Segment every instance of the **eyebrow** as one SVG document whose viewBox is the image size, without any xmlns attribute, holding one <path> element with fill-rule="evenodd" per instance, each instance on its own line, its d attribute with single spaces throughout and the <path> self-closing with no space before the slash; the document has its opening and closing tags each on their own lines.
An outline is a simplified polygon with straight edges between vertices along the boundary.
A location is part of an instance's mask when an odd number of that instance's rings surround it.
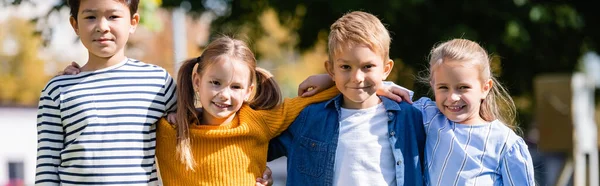
<svg viewBox="0 0 600 186">
<path fill-rule="evenodd" d="M 84 13 L 94 13 L 99 11 L 96 9 L 86 9 L 82 11 L 82 15 Z M 121 12 L 124 10 L 116 9 L 111 9 L 107 10 L 107 12 Z"/>
</svg>

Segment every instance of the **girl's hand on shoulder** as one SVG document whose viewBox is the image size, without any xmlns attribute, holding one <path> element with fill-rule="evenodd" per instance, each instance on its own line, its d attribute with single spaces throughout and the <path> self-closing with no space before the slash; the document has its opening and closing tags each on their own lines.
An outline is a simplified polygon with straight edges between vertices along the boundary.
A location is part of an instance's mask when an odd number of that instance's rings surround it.
<svg viewBox="0 0 600 186">
<path fill-rule="evenodd" d="M 256 186 L 269 186 L 273 185 L 272 172 L 271 170 L 267 165 L 266 169 L 263 174 L 262 178 L 257 178 L 256 181 Z"/>
<path fill-rule="evenodd" d="M 81 68 L 76 62 L 72 62 L 71 65 L 67 66 L 63 71 L 58 73 L 57 76 L 66 75 L 75 75 L 80 73 L 81 72 L 80 68 Z"/>
<path fill-rule="evenodd" d="M 383 83 L 383 87 L 382 85 L 381 88 L 377 90 L 376 94 L 380 96 L 384 96 L 390 99 L 394 100 L 398 102 L 405 101 L 411 104 L 413 103 L 411 99 L 411 92 L 407 89 L 403 87 L 397 85 L 393 83 Z"/>
<path fill-rule="evenodd" d="M 318 75 L 314 75 L 310 76 L 301 83 L 299 84 L 298 91 L 298 96 L 305 97 L 311 96 L 316 94 L 329 88 L 335 85 L 334 81 L 331 78 L 328 74 L 316 74 Z"/>
</svg>

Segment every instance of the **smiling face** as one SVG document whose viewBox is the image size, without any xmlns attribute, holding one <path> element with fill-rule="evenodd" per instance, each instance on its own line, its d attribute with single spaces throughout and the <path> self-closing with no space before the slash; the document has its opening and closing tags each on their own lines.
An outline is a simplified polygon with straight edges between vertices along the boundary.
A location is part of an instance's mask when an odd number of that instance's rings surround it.
<svg viewBox="0 0 600 186">
<path fill-rule="evenodd" d="M 139 14 L 131 15 L 129 8 L 126 4 L 115 0 L 81 0 L 78 13 L 77 20 L 72 16 L 70 19 L 71 24 L 76 33 L 80 38 L 83 44 L 88 50 L 90 55 L 105 58 L 109 58 L 118 55 L 124 56 L 124 47 L 128 39 L 130 34 L 134 33 L 139 20 Z"/>
<path fill-rule="evenodd" d="M 487 122 L 479 115 L 482 100 L 486 97 L 492 85 L 492 80 L 481 81 L 479 69 L 474 67 L 472 63 L 448 60 L 432 67 L 432 76 L 431 85 L 434 91 L 436 103 L 439 110 L 450 120 L 458 123 L 467 124 L 474 124 Z"/>
<path fill-rule="evenodd" d="M 251 74 L 249 67 L 244 62 L 239 60 L 222 56 L 214 59 L 218 61 L 210 65 L 200 73 L 203 74 L 194 76 L 194 86 L 199 92 L 199 96 L 200 102 L 203 108 L 202 117 L 202 124 L 219 125 L 230 122 L 234 119 L 235 114 L 241 107 L 251 94 L 253 87 L 251 84 Z"/>
<path fill-rule="evenodd" d="M 343 95 L 344 99 L 342 106 L 345 108 L 357 109 L 373 107 L 381 101 L 375 94 L 377 89 L 378 89 L 382 86 L 382 82 L 389 74 L 393 66 L 393 62 L 391 60 L 385 61 L 382 59 L 382 55 L 373 52 L 369 47 L 361 45 L 352 46 L 342 50 L 333 58 L 334 61 L 325 63 L 327 71 L 335 82 L 336 86 Z"/>
</svg>

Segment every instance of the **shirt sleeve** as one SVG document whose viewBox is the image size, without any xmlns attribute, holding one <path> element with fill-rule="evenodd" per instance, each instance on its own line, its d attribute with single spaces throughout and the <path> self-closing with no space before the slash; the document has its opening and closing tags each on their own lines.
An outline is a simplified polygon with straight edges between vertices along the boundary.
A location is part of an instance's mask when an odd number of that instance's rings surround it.
<svg viewBox="0 0 600 186">
<path fill-rule="evenodd" d="M 533 164 L 528 148 L 523 139 L 519 139 L 506 153 L 501 160 L 500 171 L 504 185 L 523 185 L 534 186 L 535 184 Z"/>
<path fill-rule="evenodd" d="M 47 94 L 45 89 L 40 96 L 37 117 L 37 135 L 38 141 L 36 170 L 35 183 L 37 185 L 59 185 L 60 182 L 58 174 L 58 168 L 61 164 L 60 153 L 63 149 L 64 141 L 64 135 L 60 111 L 59 102 L 54 100 L 52 97 Z"/>
<path fill-rule="evenodd" d="M 261 117 L 269 128 L 270 136 L 269 138 L 272 138 L 278 135 L 282 132 L 289 127 L 289 126 L 300 113 L 304 108 L 313 103 L 316 103 L 328 100 L 334 97 L 340 93 L 338 89 L 334 86 L 313 96 L 305 97 L 286 98 L 282 104 L 270 110 L 259 110 Z"/>
<path fill-rule="evenodd" d="M 164 72 L 166 73 L 166 80 L 162 94 L 164 95 L 165 103 L 165 112 L 163 116 L 165 116 L 169 112 L 173 112 L 177 109 L 176 105 L 177 97 L 175 91 L 176 93 L 176 85 L 173 78 L 170 76 L 168 72 Z"/>
<path fill-rule="evenodd" d="M 423 127 L 425 128 L 425 132 L 429 132 L 428 131 L 429 126 L 433 119 L 436 115 L 441 114 L 437 108 L 436 103 L 429 98 L 425 97 L 423 97 L 412 103 L 413 107 L 417 108 L 417 110 L 421 111 L 423 119 Z"/>
</svg>

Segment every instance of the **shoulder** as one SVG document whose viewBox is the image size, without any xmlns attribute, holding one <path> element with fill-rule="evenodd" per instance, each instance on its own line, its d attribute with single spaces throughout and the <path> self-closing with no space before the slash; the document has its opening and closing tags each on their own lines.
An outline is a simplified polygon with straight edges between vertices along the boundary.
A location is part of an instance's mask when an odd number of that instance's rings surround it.
<svg viewBox="0 0 600 186">
<path fill-rule="evenodd" d="M 497 144 L 504 147 L 502 151 L 503 155 L 504 154 L 509 150 L 515 147 L 519 147 L 524 145 L 526 146 L 525 142 L 524 142 L 523 138 L 516 133 L 510 128 L 500 121 L 496 120 L 491 123 L 492 127 L 491 131 L 493 131 L 491 137 L 501 144 Z"/>
<path fill-rule="evenodd" d="M 80 79 L 84 79 L 88 76 L 76 75 L 60 75 L 54 77 L 49 80 L 42 90 L 42 93 L 44 93 L 48 95 L 53 95 L 59 92 L 61 87 L 69 86 L 75 84 L 76 84 L 82 80 Z"/>
<path fill-rule="evenodd" d="M 162 67 L 161 67 L 157 65 L 151 64 L 134 59 L 129 59 L 127 63 L 124 66 L 125 69 L 135 71 L 153 72 L 164 73 L 168 73 L 168 71 Z"/>
</svg>

